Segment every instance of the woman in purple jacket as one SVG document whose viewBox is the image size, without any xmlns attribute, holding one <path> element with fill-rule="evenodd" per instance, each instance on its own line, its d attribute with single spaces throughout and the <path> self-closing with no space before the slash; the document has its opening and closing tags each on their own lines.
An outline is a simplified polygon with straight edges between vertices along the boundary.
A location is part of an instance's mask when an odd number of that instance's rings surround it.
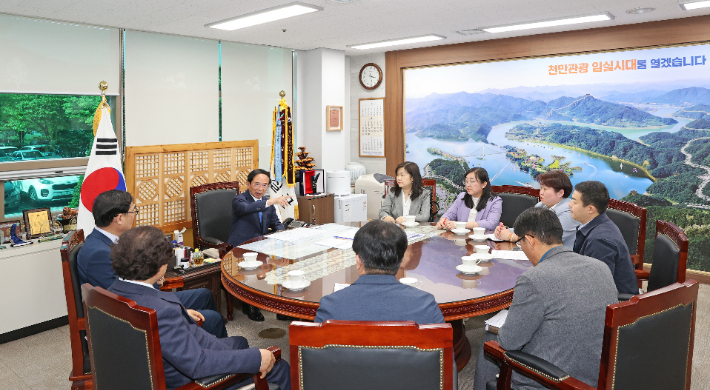
<svg viewBox="0 0 710 390">
<path fill-rule="evenodd" d="M 464 183 L 466 191 L 459 194 L 456 200 L 437 223 L 437 228 L 455 229 L 455 222 L 467 222 L 466 227 L 468 229 L 475 227 L 482 227 L 491 232 L 498 225 L 502 211 L 502 199 L 492 192 L 488 174 L 484 168 L 477 167 L 471 169 L 466 173 Z"/>
</svg>

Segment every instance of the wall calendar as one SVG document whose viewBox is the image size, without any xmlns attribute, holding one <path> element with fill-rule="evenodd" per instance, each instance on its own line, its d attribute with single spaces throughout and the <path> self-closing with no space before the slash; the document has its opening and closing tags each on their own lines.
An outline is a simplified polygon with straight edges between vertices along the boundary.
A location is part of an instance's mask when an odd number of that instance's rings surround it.
<svg viewBox="0 0 710 390">
<path fill-rule="evenodd" d="M 359 99 L 359 157 L 385 157 L 384 118 L 384 98 L 367 98 L 365 99 Z"/>
</svg>

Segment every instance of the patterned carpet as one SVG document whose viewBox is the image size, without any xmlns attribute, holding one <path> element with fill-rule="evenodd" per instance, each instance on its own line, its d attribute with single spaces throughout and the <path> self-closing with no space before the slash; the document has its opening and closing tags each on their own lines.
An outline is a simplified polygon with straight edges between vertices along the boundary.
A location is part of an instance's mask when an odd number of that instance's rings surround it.
<svg viewBox="0 0 710 390">
<path fill-rule="evenodd" d="M 35 389 L 40 390 L 69 389 L 70 385 L 67 379 L 70 369 L 70 353 L 68 325 L 22 339 L 0 345 L 0 388 L 7 390 Z M 710 388 L 710 285 L 701 285 L 698 302 L 693 363 L 692 390 L 705 390 Z M 289 361 L 288 336 L 272 340 L 258 338 L 258 333 L 262 330 L 275 327 L 287 330 L 289 322 L 277 320 L 275 314 L 264 312 L 267 321 L 258 323 L 250 321 L 238 311 L 235 320 L 228 323 L 227 327 L 229 335 L 241 335 L 247 337 L 251 346 L 262 347 L 274 345 L 282 349 L 284 360 Z M 471 318 L 466 321 L 467 336 L 472 346 L 472 357 L 469 363 L 459 374 L 459 389 L 472 389 L 476 357 L 480 346 L 483 333 L 483 322 L 488 316 Z"/>
</svg>

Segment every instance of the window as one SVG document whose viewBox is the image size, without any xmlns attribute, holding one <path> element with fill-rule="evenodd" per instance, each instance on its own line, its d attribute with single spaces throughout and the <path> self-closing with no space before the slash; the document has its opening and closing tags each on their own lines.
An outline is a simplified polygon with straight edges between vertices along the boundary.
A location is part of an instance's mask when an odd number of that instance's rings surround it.
<svg viewBox="0 0 710 390">
<path fill-rule="evenodd" d="M 5 199 L 4 204 L 4 215 L 5 219 L 17 219 L 22 217 L 22 211 L 24 210 L 42 207 L 49 207 L 52 213 L 60 212 L 64 207 L 74 203 L 78 203 L 78 195 L 80 188 L 80 176 L 74 175 L 69 176 L 62 176 L 11 181 L 6 181 L 4 184 Z M 75 196 L 76 200 L 72 202 Z"/>
</svg>

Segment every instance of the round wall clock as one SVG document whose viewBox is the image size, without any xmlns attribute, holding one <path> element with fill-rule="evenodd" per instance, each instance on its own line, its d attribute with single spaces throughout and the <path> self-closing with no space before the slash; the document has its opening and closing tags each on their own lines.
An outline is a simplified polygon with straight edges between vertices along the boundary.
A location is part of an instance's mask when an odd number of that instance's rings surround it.
<svg viewBox="0 0 710 390">
<path fill-rule="evenodd" d="M 368 90 L 373 90 L 381 84 L 383 76 L 382 71 L 379 66 L 373 63 L 368 63 L 363 66 L 360 71 L 359 78 L 360 83 L 362 87 Z"/>
</svg>

